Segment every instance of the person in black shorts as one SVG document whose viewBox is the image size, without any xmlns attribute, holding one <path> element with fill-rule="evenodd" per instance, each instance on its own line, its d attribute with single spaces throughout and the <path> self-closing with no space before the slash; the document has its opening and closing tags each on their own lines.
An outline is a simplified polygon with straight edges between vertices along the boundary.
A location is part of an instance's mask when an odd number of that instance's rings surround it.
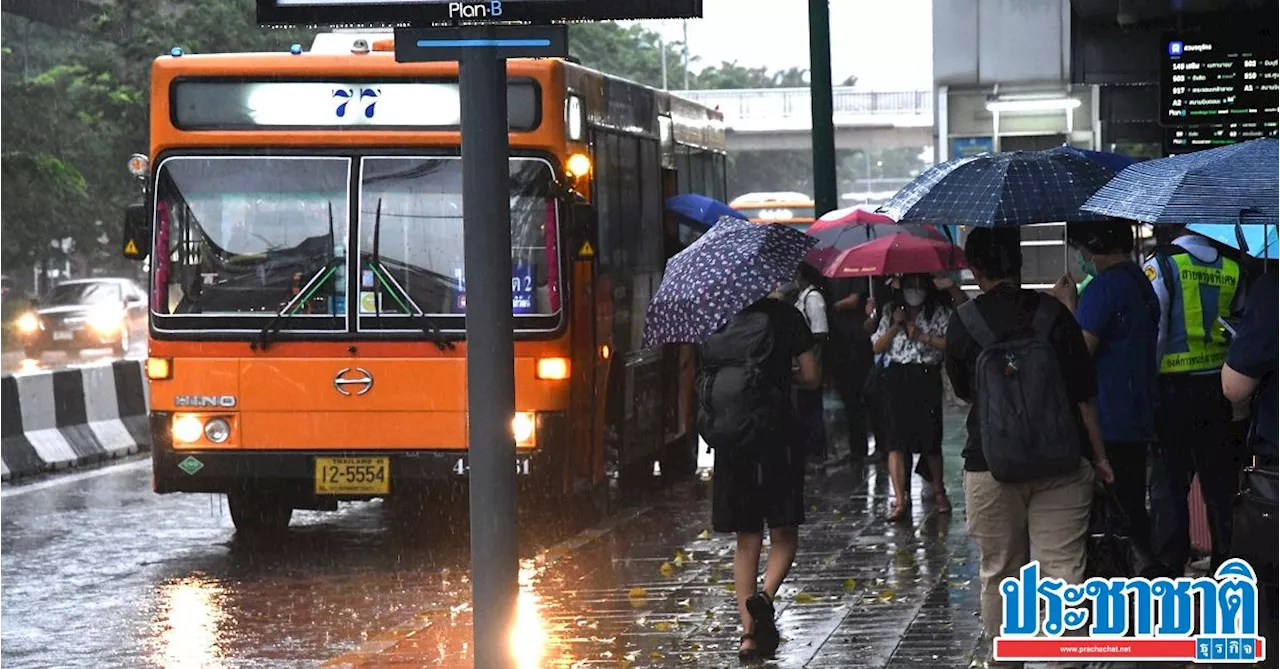
<svg viewBox="0 0 1280 669">
<path fill-rule="evenodd" d="M 735 587 L 743 628 L 739 656 L 746 662 L 773 655 L 780 640 L 773 618 L 773 599 L 791 567 L 798 547 L 798 527 L 805 522 L 804 480 L 806 451 L 795 425 L 796 418 L 791 402 L 783 400 L 781 415 L 785 417 L 765 443 L 746 445 L 741 448 L 716 450 L 712 490 L 712 519 L 714 531 L 737 533 L 737 543 L 734 560 Z M 759 368 L 778 386 L 780 398 L 790 398 L 792 387 L 817 388 L 822 378 L 814 351 L 815 340 L 801 313 L 777 292 L 744 309 L 766 313 L 772 325 L 773 349 Z M 769 529 L 771 546 L 761 591 L 756 590 L 765 524 Z"/>
</svg>

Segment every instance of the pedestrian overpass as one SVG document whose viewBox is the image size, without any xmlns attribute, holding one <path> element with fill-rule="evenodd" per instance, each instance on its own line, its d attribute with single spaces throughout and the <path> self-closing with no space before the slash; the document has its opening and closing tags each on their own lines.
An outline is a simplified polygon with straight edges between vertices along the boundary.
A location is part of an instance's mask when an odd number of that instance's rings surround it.
<svg viewBox="0 0 1280 669">
<path fill-rule="evenodd" d="M 672 91 L 676 95 L 719 109 L 724 115 L 728 131 L 727 138 L 729 151 L 807 150 L 812 148 L 811 98 L 809 88 L 770 88 L 765 89 L 697 90 Z M 934 142 L 933 92 L 926 90 L 882 92 L 860 90 L 846 86 L 833 87 L 833 115 L 836 149 L 877 151 L 885 149 L 932 146 Z"/>
</svg>

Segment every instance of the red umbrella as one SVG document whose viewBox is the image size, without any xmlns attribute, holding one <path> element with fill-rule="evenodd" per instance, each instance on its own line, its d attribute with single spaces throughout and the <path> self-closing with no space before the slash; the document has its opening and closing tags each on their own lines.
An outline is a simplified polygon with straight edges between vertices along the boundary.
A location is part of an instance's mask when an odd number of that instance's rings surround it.
<svg viewBox="0 0 1280 669">
<path fill-rule="evenodd" d="M 818 244 L 808 252 L 805 259 L 806 263 L 823 270 L 839 256 L 840 252 L 872 240 L 895 234 L 904 234 L 945 240 L 943 233 L 933 226 L 916 224 L 900 225 L 886 215 L 876 213 L 873 205 L 859 205 L 854 207 L 833 211 L 821 217 L 807 229 L 805 233 L 818 239 Z"/>
<path fill-rule="evenodd" d="M 954 270 L 968 267 L 963 251 L 957 246 L 942 240 L 908 234 L 895 234 L 867 242 L 843 251 L 823 268 L 824 275 L 834 278 L 922 273 L 929 274 Z"/>
</svg>

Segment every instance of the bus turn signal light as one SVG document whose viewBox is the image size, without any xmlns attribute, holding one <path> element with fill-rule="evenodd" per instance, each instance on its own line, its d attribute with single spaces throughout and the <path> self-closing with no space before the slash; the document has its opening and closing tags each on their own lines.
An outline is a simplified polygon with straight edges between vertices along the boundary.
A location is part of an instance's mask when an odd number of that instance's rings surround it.
<svg viewBox="0 0 1280 669">
<path fill-rule="evenodd" d="M 151 380 L 166 380 L 172 378 L 172 360 L 169 358 L 155 358 L 153 357 L 146 360 L 145 367 L 147 378 Z"/>
<path fill-rule="evenodd" d="M 568 358 L 543 358 L 537 360 L 536 369 L 536 378 L 544 380 L 564 380 L 569 378 L 570 374 L 570 366 Z"/>
</svg>

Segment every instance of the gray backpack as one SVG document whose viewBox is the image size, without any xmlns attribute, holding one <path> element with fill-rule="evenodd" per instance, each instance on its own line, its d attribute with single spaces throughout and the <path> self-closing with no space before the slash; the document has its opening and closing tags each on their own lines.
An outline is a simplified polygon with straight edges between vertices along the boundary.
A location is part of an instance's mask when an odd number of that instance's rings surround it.
<svg viewBox="0 0 1280 669">
<path fill-rule="evenodd" d="M 972 300 L 957 308 L 961 321 L 980 348 L 974 376 L 975 401 L 971 411 L 976 412 L 983 454 L 993 477 L 999 482 L 1016 483 L 1069 474 L 1077 470 L 1081 463 L 1080 435 L 1056 351 L 1049 338 L 1053 323 L 1061 306 L 1054 297 L 1040 295 L 1041 300 L 1033 321 L 1034 337 L 999 341 Z"/>
</svg>

